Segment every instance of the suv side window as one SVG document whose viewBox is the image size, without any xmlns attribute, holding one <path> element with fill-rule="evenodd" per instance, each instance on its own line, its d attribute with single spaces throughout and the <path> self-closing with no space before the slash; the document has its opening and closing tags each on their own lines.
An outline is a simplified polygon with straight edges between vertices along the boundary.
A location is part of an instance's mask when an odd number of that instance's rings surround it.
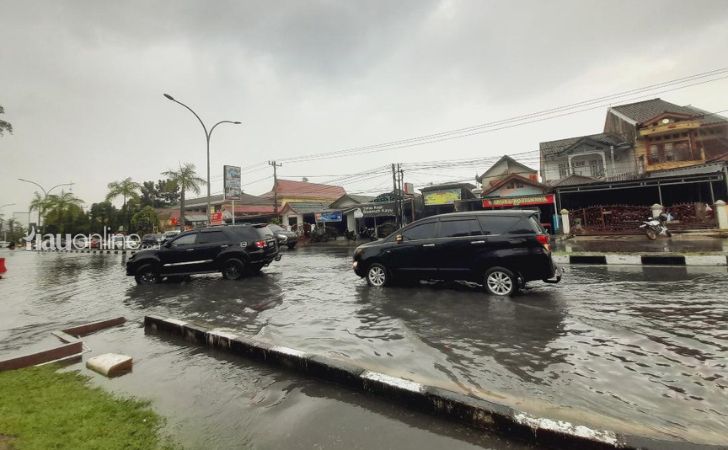
<svg viewBox="0 0 728 450">
<path fill-rule="evenodd" d="M 196 243 L 197 237 L 197 233 L 192 233 L 190 234 L 184 235 L 176 239 L 172 242 L 172 246 L 192 245 Z"/>
<path fill-rule="evenodd" d="M 440 225 L 439 237 L 443 238 L 452 237 L 456 237 L 477 236 L 483 234 L 480 226 L 477 220 L 473 219 L 461 219 L 457 220 L 441 220 Z"/>
<path fill-rule="evenodd" d="M 410 228 L 403 232 L 402 235 L 405 240 L 409 240 L 430 239 L 435 237 L 436 226 L 437 222 L 429 222 L 427 223 L 420 224 Z"/>
<path fill-rule="evenodd" d="M 519 222 L 519 217 L 509 216 L 479 216 L 478 219 L 485 235 L 496 235 L 513 233 L 516 223 Z"/>
<path fill-rule="evenodd" d="M 227 238 L 221 229 L 218 231 L 203 232 L 199 234 L 198 244 L 209 244 L 227 241 Z"/>
</svg>

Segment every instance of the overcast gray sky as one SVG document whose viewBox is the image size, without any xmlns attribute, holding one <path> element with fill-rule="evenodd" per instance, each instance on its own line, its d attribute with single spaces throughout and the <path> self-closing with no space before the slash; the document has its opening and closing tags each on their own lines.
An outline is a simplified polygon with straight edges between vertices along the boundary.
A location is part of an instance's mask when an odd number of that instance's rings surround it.
<svg viewBox="0 0 728 450">
<path fill-rule="evenodd" d="M 486 1 L 193 1 L 0 1 L 0 102 L 16 131 L 0 138 L 0 203 L 18 203 L 2 212 L 25 211 L 35 188 L 15 180 L 19 177 L 34 179 L 47 187 L 70 181 L 87 206 L 104 198 L 107 182 L 129 176 L 138 181 L 160 178 L 159 172 L 192 161 L 202 176 L 206 170 L 203 131 L 189 111 L 161 97 L 165 91 L 191 106 L 210 124 L 222 119 L 243 121 L 243 126 L 219 126 L 213 135 L 211 152 L 212 192 L 221 192 L 222 164 L 243 165 L 244 185 L 272 174 L 269 167 L 253 167 L 262 162 L 373 144 L 484 123 L 728 66 L 728 5 L 723 1 L 490 2 Z M 341 158 L 286 164 L 279 170 L 280 177 L 309 176 L 316 182 L 392 163 L 493 156 L 536 151 L 539 142 L 601 131 L 606 106 L 581 113 L 449 141 Z M 728 79 L 658 95 L 666 100 L 714 111 L 728 109 Z M 439 171 L 406 173 L 406 180 L 419 185 L 432 181 L 469 179 L 488 167 L 460 169 L 456 166 Z M 391 188 L 391 174 L 343 185 L 351 192 L 382 191 Z M 244 186 L 248 193 L 259 194 L 271 189 L 271 178 Z M 523 161 L 536 168 L 538 159 L 528 155 Z"/>
</svg>

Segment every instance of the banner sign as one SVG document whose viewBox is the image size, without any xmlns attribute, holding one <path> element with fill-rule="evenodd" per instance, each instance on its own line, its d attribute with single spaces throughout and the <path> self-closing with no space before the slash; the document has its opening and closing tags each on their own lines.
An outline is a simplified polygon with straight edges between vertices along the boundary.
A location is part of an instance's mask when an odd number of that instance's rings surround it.
<svg viewBox="0 0 728 450">
<path fill-rule="evenodd" d="M 222 210 L 217 212 L 213 212 L 211 215 L 210 225 L 221 225 L 223 222 L 223 214 Z"/>
<path fill-rule="evenodd" d="M 507 197 L 501 198 L 483 199 L 482 205 L 484 208 L 499 207 L 506 207 L 529 206 L 548 204 L 554 204 L 554 194 L 547 194 L 543 195 L 520 197 Z"/>
<path fill-rule="evenodd" d="M 224 172 L 223 176 L 224 188 L 224 198 L 227 200 L 239 200 L 241 196 L 241 168 L 237 166 L 224 165 Z"/>
<path fill-rule="evenodd" d="M 316 213 L 315 216 L 316 222 L 342 222 L 342 211 L 329 211 L 327 212 Z"/>
<path fill-rule="evenodd" d="M 358 205 L 357 206 L 362 212 L 364 217 L 375 217 L 392 216 L 396 216 L 395 210 L 395 206 L 394 202 L 385 202 L 381 203 L 370 203 Z"/>
<path fill-rule="evenodd" d="M 425 206 L 444 205 L 452 204 L 456 201 L 461 199 L 461 188 L 455 189 L 450 189 L 426 192 L 423 192 Z"/>
</svg>

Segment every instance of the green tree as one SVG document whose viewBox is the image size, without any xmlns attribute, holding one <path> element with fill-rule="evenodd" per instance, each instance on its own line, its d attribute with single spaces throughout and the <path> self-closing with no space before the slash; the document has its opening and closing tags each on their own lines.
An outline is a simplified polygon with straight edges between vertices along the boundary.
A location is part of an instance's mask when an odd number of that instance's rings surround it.
<svg viewBox="0 0 728 450">
<path fill-rule="evenodd" d="M 111 202 L 106 201 L 92 204 L 88 213 L 90 232 L 103 234 L 105 228 L 108 227 L 112 230 L 116 230 L 119 224 L 120 212 Z"/>
<path fill-rule="evenodd" d="M 180 190 L 180 218 L 179 225 L 182 230 L 185 224 L 184 214 L 185 200 L 185 192 L 191 191 L 198 195 L 201 187 L 206 184 L 205 180 L 197 176 L 194 164 L 190 163 L 185 163 L 184 165 L 180 165 L 179 170 L 176 171 L 170 170 L 163 172 L 162 175 L 167 177 L 176 183 Z"/>
<path fill-rule="evenodd" d="M 48 205 L 47 199 L 42 196 L 36 191 L 32 200 L 29 205 L 29 211 L 37 211 L 38 215 L 38 220 L 37 224 L 39 228 L 41 224 L 41 218 Z"/>
<path fill-rule="evenodd" d="M 12 134 L 13 130 L 13 129 L 12 125 L 8 122 L 1 119 L 0 120 L 0 136 L 3 136 L 4 132 L 8 132 Z M 1 105 L 0 108 L 0 114 L 4 114 L 4 109 Z"/>
<path fill-rule="evenodd" d="M 123 180 L 111 182 L 107 186 L 109 191 L 106 197 L 106 201 L 111 201 L 120 196 L 123 198 L 123 203 L 122 210 L 125 211 L 126 225 L 126 229 L 128 232 L 130 219 L 127 208 L 127 199 L 138 199 L 139 195 L 137 191 L 139 191 L 141 186 L 137 183 L 132 181 L 132 180 L 129 176 Z"/>
<path fill-rule="evenodd" d="M 144 181 L 141 186 L 141 206 L 150 206 L 154 208 L 165 208 L 176 204 L 179 199 L 179 188 L 176 182 L 169 180 L 157 180 L 156 182 L 149 180 L 151 181 Z"/>
<path fill-rule="evenodd" d="M 63 192 L 59 195 L 52 194 L 48 196 L 44 220 L 47 226 L 47 232 L 56 232 L 62 234 L 66 232 L 81 231 L 76 229 L 86 221 L 86 217 L 81 206 L 84 202 L 69 192 Z"/>
<path fill-rule="evenodd" d="M 146 206 L 138 212 L 132 217 L 131 224 L 132 228 L 139 234 L 156 232 L 155 231 L 159 229 L 159 218 L 155 210 L 150 206 Z"/>
</svg>

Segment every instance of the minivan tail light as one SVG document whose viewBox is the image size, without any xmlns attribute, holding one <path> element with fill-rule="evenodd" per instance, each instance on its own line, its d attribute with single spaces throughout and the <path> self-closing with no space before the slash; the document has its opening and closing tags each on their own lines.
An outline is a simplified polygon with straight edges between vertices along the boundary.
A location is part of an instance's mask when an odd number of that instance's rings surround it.
<svg viewBox="0 0 728 450">
<path fill-rule="evenodd" d="M 537 242 L 538 242 L 543 245 L 546 251 L 551 251 L 550 243 L 549 240 L 549 236 L 544 234 L 537 234 L 536 236 Z"/>
<path fill-rule="evenodd" d="M 257 248 L 264 249 L 266 246 L 266 241 L 264 240 L 259 240 L 261 241 L 256 241 L 255 244 Z"/>
</svg>

